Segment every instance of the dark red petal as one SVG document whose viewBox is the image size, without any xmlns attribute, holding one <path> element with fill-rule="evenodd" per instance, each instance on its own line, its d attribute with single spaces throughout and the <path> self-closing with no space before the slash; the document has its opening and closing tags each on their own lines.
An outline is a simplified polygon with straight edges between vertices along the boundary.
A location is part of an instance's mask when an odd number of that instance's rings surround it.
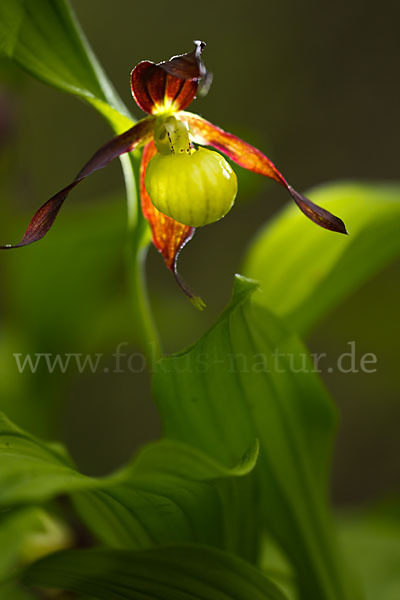
<svg viewBox="0 0 400 600">
<path fill-rule="evenodd" d="M 288 185 L 287 188 L 292 197 L 297 205 L 304 214 L 316 224 L 326 229 L 344 234 L 348 234 L 346 227 L 343 221 L 328 211 L 317 205 Z"/>
<path fill-rule="evenodd" d="M 153 119 L 148 118 L 139 122 L 126 132 L 114 138 L 97 151 L 76 177 L 74 181 L 51 198 L 37 211 L 30 222 L 26 231 L 22 239 L 18 244 L 0 246 L 0 249 L 8 249 L 25 246 L 37 241 L 44 237 L 53 224 L 64 201 L 71 190 L 79 183 L 89 175 L 104 167 L 115 158 L 134 149 L 138 146 L 148 141 L 151 137 L 153 133 Z"/>
<path fill-rule="evenodd" d="M 225 131 L 195 114 L 187 112 L 182 112 L 177 115 L 179 119 L 186 121 L 189 125 L 194 142 L 203 145 L 209 145 L 222 152 L 242 167 L 270 178 L 280 183 L 287 189 L 298 206 L 306 216 L 318 225 L 330 230 L 342 233 L 347 233 L 346 228 L 342 220 L 309 200 L 293 189 L 271 161 L 260 151 L 239 138 Z"/>
<path fill-rule="evenodd" d="M 187 107 L 195 97 L 201 81 L 209 82 L 209 77 L 201 59 L 201 53 L 205 45 L 203 42 L 195 42 L 195 50 L 190 53 L 173 57 L 169 60 L 156 64 L 150 61 L 143 61 L 134 68 L 131 74 L 131 91 L 136 102 L 146 113 L 155 114 L 168 110 L 175 111 L 181 110 Z"/>
<path fill-rule="evenodd" d="M 199 297 L 194 295 L 190 288 L 182 279 L 177 270 L 177 263 L 178 257 L 182 249 L 193 237 L 195 230 L 194 228 L 180 223 L 158 211 L 152 203 L 144 183 L 147 166 L 150 160 L 157 152 L 154 142 L 150 141 L 144 148 L 142 158 L 140 170 L 140 189 L 142 210 L 151 227 L 153 244 L 163 256 L 167 266 L 173 273 L 180 287 L 197 308 L 203 308 L 205 305 Z"/>
</svg>

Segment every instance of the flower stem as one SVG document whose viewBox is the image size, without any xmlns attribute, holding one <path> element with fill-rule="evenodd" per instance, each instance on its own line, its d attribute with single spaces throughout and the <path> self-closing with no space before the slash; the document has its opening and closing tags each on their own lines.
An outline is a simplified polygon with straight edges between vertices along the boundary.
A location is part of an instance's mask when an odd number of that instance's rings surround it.
<svg viewBox="0 0 400 600">
<path fill-rule="evenodd" d="M 140 225 L 140 216 L 138 206 L 138 199 L 133 170 L 134 166 L 133 158 L 126 155 L 123 159 L 122 164 L 124 175 L 127 195 L 128 231 L 127 267 L 129 273 L 132 308 L 136 338 L 146 359 L 149 370 L 153 370 L 154 362 L 161 357 L 161 347 L 158 333 L 153 318 L 147 294 L 145 275 L 145 261 L 148 247 L 142 243 L 142 229 Z"/>
<path fill-rule="evenodd" d="M 136 338 L 146 359 L 149 370 L 152 371 L 155 363 L 161 356 L 161 347 L 159 337 L 154 322 L 146 290 L 145 275 L 145 260 L 147 252 L 147 246 L 138 250 L 135 242 L 130 241 L 130 246 L 128 254 L 130 281 L 130 287 L 132 302 L 132 309 L 134 316 L 134 325 Z"/>
</svg>

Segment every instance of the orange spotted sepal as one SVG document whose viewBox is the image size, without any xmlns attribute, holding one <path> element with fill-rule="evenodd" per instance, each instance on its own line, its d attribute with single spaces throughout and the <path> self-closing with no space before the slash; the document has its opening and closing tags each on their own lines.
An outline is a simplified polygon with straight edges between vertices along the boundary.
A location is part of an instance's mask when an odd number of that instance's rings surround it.
<svg viewBox="0 0 400 600">
<path fill-rule="evenodd" d="M 201 298 L 195 295 L 179 274 L 177 268 L 177 262 L 179 254 L 183 248 L 192 238 L 195 232 L 195 228 L 180 223 L 162 213 L 153 205 L 145 187 L 145 176 L 147 167 L 150 160 L 157 154 L 157 148 L 152 140 L 144 147 L 140 170 L 140 188 L 142 211 L 151 228 L 153 244 L 162 255 L 168 268 L 172 271 L 178 284 L 182 290 L 188 297 L 194 306 L 200 310 L 204 308 L 205 304 Z"/>
</svg>

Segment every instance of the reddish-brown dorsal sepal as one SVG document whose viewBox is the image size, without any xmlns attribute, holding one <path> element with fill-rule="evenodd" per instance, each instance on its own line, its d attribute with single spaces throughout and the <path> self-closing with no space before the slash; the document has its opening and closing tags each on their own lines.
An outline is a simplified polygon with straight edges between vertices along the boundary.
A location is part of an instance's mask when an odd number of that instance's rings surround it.
<svg viewBox="0 0 400 600">
<path fill-rule="evenodd" d="M 196 41 L 194 50 L 189 53 L 173 57 L 169 60 L 156 64 L 150 61 L 143 61 L 134 68 L 131 74 L 131 88 L 133 96 L 138 105 L 147 113 L 154 114 L 170 110 L 183 110 L 190 104 L 195 97 L 198 90 L 199 83 L 203 81 L 209 82 L 209 76 L 201 59 L 201 53 L 205 46 L 204 42 Z"/>
</svg>

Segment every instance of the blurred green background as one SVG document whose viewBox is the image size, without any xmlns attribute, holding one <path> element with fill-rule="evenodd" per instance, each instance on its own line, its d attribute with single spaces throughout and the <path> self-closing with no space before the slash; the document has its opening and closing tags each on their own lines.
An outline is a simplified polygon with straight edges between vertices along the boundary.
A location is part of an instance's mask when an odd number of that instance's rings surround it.
<svg viewBox="0 0 400 600">
<path fill-rule="evenodd" d="M 192 39 L 206 40 L 205 63 L 215 76 L 209 95 L 196 101 L 190 109 L 263 149 L 296 188 L 303 191 L 322 182 L 342 180 L 399 180 L 398 155 L 400 77 L 399 5 L 385 0 L 378 5 L 369 1 L 296 1 L 232 3 L 216 2 L 150 2 L 76 0 L 71 2 L 92 46 L 125 103 L 138 118 L 142 114 L 130 97 L 129 72 L 140 59 L 161 60 L 192 49 Z M 71 195 L 48 238 L 29 248 L 0 254 L 0 407 L 20 425 L 36 433 L 65 441 L 81 469 L 90 474 L 104 473 L 120 464 L 147 440 L 159 437 L 160 427 L 149 389 L 149 378 L 138 355 L 132 358 L 130 373 L 126 358 L 121 358 L 122 373 L 115 373 L 115 347 L 130 356 L 138 352 L 125 272 L 125 200 L 120 166 L 117 160 L 104 171 L 93 176 Z M 311 352 L 326 352 L 332 365 L 354 340 L 357 356 L 373 352 L 378 358 L 376 373 L 321 373 L 339 407 L 341 417 L 335 456 L 332 494 L 336 503 L 358 505 L 392 493 L 399 481 L 399 421 L 398 344 L 399 264 L 387 267 L 326 319 L 308 341 Z M 2 244 L 18 240 L 33 212 L 43 201 L 69 182 L 94 151 L 112 135 L 108 127 L 89 106 L 41 84 L 6 62 L 0 63 L 0 237 Z M 255 232 L 289 200 L 284 190 L 261 177 L 237 169 L 240 190 L 235 209 L 221 222 L 199 231 L 181 256 L 181 271 L 194 289 L 204 297 L 209 308 L 203 313 L 196 312 L 182 295 L 154 249 L 149 252 L 147 272 L 151 301 L 166 352 L 180 350 L 208 329 L 229 299 L 233 277 Z M 41 368 L 34 374 L 19 374 L 13 353 L 102 353 L 101 367 L 95 374 L 70 367 L 65 374 Z"/>
</svg>

